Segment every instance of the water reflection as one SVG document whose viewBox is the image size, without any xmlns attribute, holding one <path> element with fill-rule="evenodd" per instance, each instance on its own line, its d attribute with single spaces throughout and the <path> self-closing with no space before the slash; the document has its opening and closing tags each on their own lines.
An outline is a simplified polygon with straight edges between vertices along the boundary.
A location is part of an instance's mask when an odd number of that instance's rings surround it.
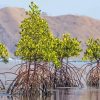
<svg viewBox="0 0 100 100">
<path fill-rule="evenodd" d="M 4 96 L 4 94 L 0 94 L 0 100 L 100 100 L 100 89 L 89 88 L 87 89 L 80 89 L 76 88 L 78 89 L 59 89 L 53 90 L 51 91 L 52 95 L 47 97 L 41 97 L 43 96 L 35 97 L 37 96 L 28 97 L 22 96 L 16 97 L 5 94 Z"/>
</svg>

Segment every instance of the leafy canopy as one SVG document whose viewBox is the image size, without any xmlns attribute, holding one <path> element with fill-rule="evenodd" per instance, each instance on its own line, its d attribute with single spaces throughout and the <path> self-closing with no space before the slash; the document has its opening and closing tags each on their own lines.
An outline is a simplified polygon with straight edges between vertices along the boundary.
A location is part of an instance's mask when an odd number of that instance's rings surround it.
<svg viewBox="0 0 100 100">
<path fill-rule="evenodd" d="M 66 57 L 68 58 L 74 56 L 79 55 L 79 54 L 81 50 L 80 46 L 80 42 L 75 38 L 71 38 L 69 34 L 65 34 L 62 39 L 56 38 L 53 35 L 49 29 L 47 21 L 42 18 L 41 15 L 40 11 L 36 5 L 32 2 L 30 6 L 30 10 L 27 13 L 28 17 L 23 20 L 20 26 L 21 29 L 20 34 L 21 34 L 21 38 L 18 43 L 17 45 L 17 49 L 15 53 L 15 55 L 21 57 L 21 59 L 28 61 L 38 61 L 53 62 L 56 66 L 60 66 L 60 58 L 64 58 Z"/>
<path fill-rule="evenodd" d="M 79 42 L 77 38 L 71 38 L 70 34 L 64 34 L 63 37 L 63 57 L 67 57 L 67 58 L 75 56 L 78 56 L 82 50 L 80 46 L 81 44 L 80 40 Z"/>
<path fill-rule="evenodd" d="M 87 43 L 86 41 L 87 48 L 85 52 L 84 53 L 84 58 L 82 59 L 87 60 L 93 61 L 94 60 L 99 60 L 100 58 L 100 39 L 95 39 L 91 38 L 89 39 L 88 39 Z"/>
<path fill-rule="evenodd" d="M 59 39 L 57 38 L 54 40 L 56 41 L 55 44 L 55 51 L 57 52 L 59 59 L 67 58 L 75 56 L 78 56 L 82 50 L 80 46 L 81 42 L 78 41 L 77 38 L 71 38 L 70 34 L 64 34 L 62 38 L 63 39 Z"/>
<path fill-rule="evenodd" d="M 54 42 L 54 38 L 52 34 L 49 29 L 48 24 L 40 15 L 40 11 L 36 5 L 37 4 L 31 3 L 30 8 L 30 10 L 26 13 L 28 14 L 28 18 L 25 18 L 22 22 L 20 26 L 21 30 L 20 32 L 21 36 L 21 38 L 18 44 L 17 45 L 17 49 L 15 53 L 15 55 L 20 57 L 24 60 L 31 61 L 43 61 L 54 62 L 57 66 L 59 63 L 59 61 L 57 59 L 57 54 L 54 50 L 53 46 Z"/>
<path fill-rule="evenodd" d="M 5 45 L 1 43 L 0 44 L 0 58 L 3 59 L 4 63 L 5 62 L 9 61 L 7 59 L 9 58 L 9 54 L 7 50 Z"/>
</svg>

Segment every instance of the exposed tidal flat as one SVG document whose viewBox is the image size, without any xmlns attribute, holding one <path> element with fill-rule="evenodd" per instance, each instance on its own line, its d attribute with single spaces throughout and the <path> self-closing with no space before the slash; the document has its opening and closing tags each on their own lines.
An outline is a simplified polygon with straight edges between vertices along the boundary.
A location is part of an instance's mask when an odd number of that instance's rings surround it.
<svg viewBox="0 0 100 100">
<path fill-rule="evenodd" d="M 14 66 L 21 63 L 21 61 L 19 60 L 15 60 L 11 59 L 10 58 L 9 63 L 5 64 L 5 63 L 0 62 L 0 78 L 3 83 L 5 86 L 5 90 L 2 90 L 1 88 L 0 93 L 0 100 L 100 100 L 100 90 L 95 88 L 90 88 L 86 87 L 80 88 L 77 87 L 73 88 L 74 87 L 69 88 L 63 87 L 64 88 L 60 87 L 55 89 L 49 90 L 51 93 L 52 94 L 46 97 L 42 97 L 40 96 L 36 97 L 36 96 L 31 98 L 29 97 L 21 96 L 17 96 L 17 97 L 6 93 L 6 90 L 11 82 L 16 76 L 13 74 L 8 73 L 11 72 L 15 72 L 16 70 L 16 66 L 15 68 L 11 68 Z M 77 67 L 79 68 L 83 66 L 85 64 L 89 62 L 75 61 L 70 61 L 70 63 L 71 63 Z M 0 86 L 2 85 L 0 82 Z"/>
</svg>

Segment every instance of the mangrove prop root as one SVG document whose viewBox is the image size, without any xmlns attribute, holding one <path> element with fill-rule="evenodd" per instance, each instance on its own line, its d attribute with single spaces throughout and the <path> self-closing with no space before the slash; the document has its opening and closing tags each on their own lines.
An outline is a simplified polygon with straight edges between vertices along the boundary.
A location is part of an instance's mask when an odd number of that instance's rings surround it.
<svg viewBox="0 0 100 100">
<path fill-rule="evenodd" d="M 18 94 L 27 96 L 31 95 L 30 96 L 34 94 L 40 95 L 40 94 L 44 95 L 48 95 L 48 90 L 55 87 L 55 88 L 58 87 L 71 87 L 82 86 L 82 85 L 77 69 L 74 65 L 70 64 L 65 64 L 63 63 L 61 68 L 59 69 L 51 68 L 48 63 L 25 63 L 21 64 L 18 64 L 18 67 L 15 72 L 16 76 L 16 77 L 12 82 L 8 88 L 7 93 L 15 95 L 16 94 Z M 13 66 L 12 69 L 14 68 Z M 17 67 L 16 65 L 15 67 Z"/>
<path fill-rule="evenodd" d="M 89 64 L 85 65 L 85 66 L 82 71 L 81 75 L 80 74 L 81 77 L 85 75 L 83 75 L 82 75 L 85 71 L 86 76 L 85 76 L 86 82 L 87 85 L 90 86 L 95 87 L 99 87 L 100 85 L 100 63 L 94 63 L 92 64 L 93 63 Z M 86 70 L 87 69 L 89 70 Z M 87 72 L 86 73 L 86 71 L 87 71 Z"/>
</svg>

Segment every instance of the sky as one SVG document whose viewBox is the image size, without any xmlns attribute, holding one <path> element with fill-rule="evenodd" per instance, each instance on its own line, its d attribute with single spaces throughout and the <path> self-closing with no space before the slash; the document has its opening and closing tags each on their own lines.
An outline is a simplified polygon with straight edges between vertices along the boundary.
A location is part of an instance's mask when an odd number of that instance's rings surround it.
<svg viewBox="0 0 100 100">
<path fill-rule="evenodd" d="M 19 7 L 23 8 L 28 9 L 28 5 L 29 5 L 31 1 L 33 1 L 38 5 L 42 12 L 46 12 L 47 14 L 51 16 L 64 15 L 68 14 L 69 16 L 69 14 L 74 15 L 88 16 L 91 17 L 98 19 L 100 19 L 100 0 L 0 0 L 0 8 L 9 7 Z"/>
</svg>

